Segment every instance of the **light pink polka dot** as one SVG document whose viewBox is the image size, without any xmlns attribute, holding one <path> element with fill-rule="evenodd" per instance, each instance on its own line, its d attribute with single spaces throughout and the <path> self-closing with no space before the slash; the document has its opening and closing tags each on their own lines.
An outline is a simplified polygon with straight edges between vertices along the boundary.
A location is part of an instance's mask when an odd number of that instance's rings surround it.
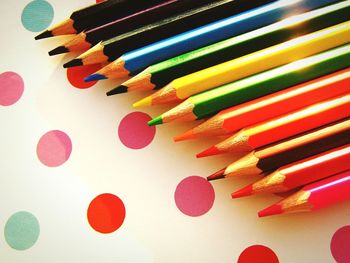
<svg viewBox="0 0 350 263">
<path fill-rule="evenodd" d="M 349 247 L 350 241 L 350 225 L 347 225 L 337 230 L 334 234 L 332 238 L 330 246 L 332 255 L 337 262 L 338 263 L 349 263 L 350 261 L 350 251 Z"/>
<path fill-rule="evenodd" d="M 150 116 L 144 113 L 140 112 L 132 112 L 124 117 L 121 121 L 118 128 L 118 135 L 121 142 L 127 147 L 133 149 L 140 149 L 145 147 L 151 143 L 155 135 L 155 130 L 156 132 L 155 126 L 148 126 L 147 122 L 151 120 Z"/>
<path fill-rule="evenodd" d="M 72 144 L 70 139 L 68 135 L 62 131 L 56 130 L 52 130 L 43 135 L 40 139 L 37 145 L 37 155 L 40 161 L 45 165 L 50 167 L 54 167 L 58 166 L 62 164 L 68 160 L 72 150 Z"/>
<path fill-rule="evenodd" d="M 8 106 L 13 104 L 17 102 L 21 97 L 23 93 L 24 89 L 24 84 L 23 80 L 20 75 L 14 72 L 5 72 L 0 74 L 0 105 L 4 106 Z"/>
<path fill-rule="evenodd" d="M 180 182 L 176 188 L 174 196 L 176 205 L 181 212 L 189 216 L 194 216 L 192 217 L 200 216 L 208 212 L 211 208 L 214 202 L 215 198 L 215 193 L 213 188 L 211 184 L 204 178 L 197 176 L 191 176 L 184 179 Z"/>
</svg>

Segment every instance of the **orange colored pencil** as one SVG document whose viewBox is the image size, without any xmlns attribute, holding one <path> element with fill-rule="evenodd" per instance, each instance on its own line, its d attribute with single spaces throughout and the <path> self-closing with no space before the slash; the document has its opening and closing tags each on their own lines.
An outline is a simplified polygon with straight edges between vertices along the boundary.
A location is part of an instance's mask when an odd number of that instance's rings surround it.
<svg viewBox="0 0 350 263">
<path fill-rule="evenodd" d="M 186 132 L 175 137 L 174 140 L 179 141 L 214 136 L 227 135 L 253 124 L 273 118 L 278 116 L 307 106 L 335 96 L 350 92 L 350 68 L 345 69 L 301 84 L 288 89 L 277 92 L 221 111 L 216 115 L 198 126 Z"/>
<path fill-rule="evenodd" d="M 350 169 L 350 144 L 348 144 L 308 158 L 282 167 L 260 180 L 237 191 L 231 194 L 232 198 L 236 198 L 261 193 L 275 193 L 288 191 L 333 175 Z"/>
<path fill-rule="evenodd" d="M 222 142 L 198 154 L 197 157 L 201 157 L 229 152 L 237 154 L 248 153 L 255 149 L 304 132 L 350 116 L 350 94 L 339 96 L 287 114 L 245 128 Z"/>
</svg>

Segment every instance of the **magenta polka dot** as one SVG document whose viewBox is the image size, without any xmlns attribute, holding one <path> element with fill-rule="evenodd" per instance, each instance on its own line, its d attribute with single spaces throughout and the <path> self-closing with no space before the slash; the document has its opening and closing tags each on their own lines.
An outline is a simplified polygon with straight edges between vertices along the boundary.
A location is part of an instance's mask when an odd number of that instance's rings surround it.
<svg viewBox="0 0 350 263">
<path fill-rule="evenodd" d="M 214 202 L 215 197 L 215 193 L 213 188 L 211 184 L 205 179 L 201 177 L 197 176 L 191 176 L 184 179 L 180 182 L 176 188 L 174 196 L 176 205 L 181 212 L 189 216 L 194 216 L 192 217 L 200 216 L 208 212 L 211 208 Z"/>
<path fill-rule="evenodd" d="M 70 139 L 68 135 L 61 131 L 57 130 L 53 130 L 48 132 L 41 137 L 37 145 L 37 155 L 40 161 L 45 165 L 50 167 L 54 167 L 58 166 L 62 164 L 68 160 L 72 150 L 72 144 Z"/>
<path fill-rule="evenodd" d="M 5 72 L 0 74 L 0 105 L 4 106 L 8 106 L 13 104 L 17 102 L 21 97 L 23 93 L 24 89 L 24 84 L 23 80 L 20 75 L 14 72 Z"/>
<path fill-rule="evenodd" d="M 145 147 L 151 143 L 155 135 L 156 130 L 154 126 L 148 126 L 147 122 L 151 120 L 150 116 L 144 113 L 140 112 L 134 112 L 125 116 L 121 121 L 118 128 L 118 135 L 121 142 L 127 147 L 133 149 L 140 149 Z"/>
<path fill-rule="evenodd" d="M 341 228 L 336 231 L 333 236 L 330 244 L 331 252 L 334 258 L 337 262 L 338 263 L 349 263 L 350 261 L 350 252 L 349 248 L 350 240 L 350 225 Z"/>
</svg>

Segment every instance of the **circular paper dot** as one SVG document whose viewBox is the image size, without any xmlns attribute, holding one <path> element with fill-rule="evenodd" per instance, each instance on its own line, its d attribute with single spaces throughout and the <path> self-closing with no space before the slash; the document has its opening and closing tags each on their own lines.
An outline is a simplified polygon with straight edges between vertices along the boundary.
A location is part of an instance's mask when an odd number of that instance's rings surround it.
<svg viewBox="0 0 350 263">
<path fill-rule="evenodd" d="M 214 202 L 215 197 L 215 193 L 213 188 L 211 184 L 205 179 L 201 177 L 197 176 L 191 176 L 184 179 L 180 182 L 176 188 L 174 198 L 175 196 L 175 202 L 179 210 L 186 215 L 195 217 L 200 216 L 204 214 L 209 211 L 212 206 Z"/>
<path fill-rule="evenodd" d="M 279 261 L 277 255 L 269 248 L 265 246 L 261 245 L 254 245 L 245 249 L 240 255 L 237 262 L 240 263 L 251 263 L 255 262 L 264 263 L 278 263 Z"/>
<path fill-rule="evenodd" d="M 24 84 L 23 80 L 20 75 L 14 72 L 5 72 L 0 74 L 0 105 L 4 106 L 8 106 L 13 104 L 17 102 L 21 97 L 23 93 L 24 89 Z"/>
<path fill-rule="evenodd" d="M 122 225 L 125 218 L 125 207 L 121 199 L 113 194 L 106 193 L 98 196 L 93 199 L 90 204 L 88 208 L 87 215 L 88 221 L 91 227 L 98 232 L 103 233 L 110 233 L 115 231 Z"/>
<path fill-rule="evenodd" d="M 346 263 L 350 262 L 350 252 L 349 248 L 350 240 L 350 225 L 341 228 L 336 231 L 333 236 L 330 244 L 331 252 L 335 260 L 339 263 Z"/>
<path fill-rule="evenodd" d="M 127 147 L 133 149 L 140 149 L 145 147 L 151 143 L 155 135 L 155 130 L 156 132 L 155 126 L 147 126 L 147 122 L 151 120 L 150 116 L 144 113 L 140 112 L 134 112 L 125 116 L 121 121 L 118 128 L 118 135 L 121 142 Z"/>
<path fill-rule="evenodd" d="M 72 150 L 72 144 L 70 139 L 68 135 L 61 131 L 57 130 L 53 130 L 48 132 L 41 137 L 37 145 L 37 155 L 40 161 L 45 165 L 50 167 L 54 167 L 58 166 L 62 164 L 68 160 Z"/>
<path fill-rule="evenodd" d="M 86 82 L 83 79 L 99 70 L 101 66 L 97 64 L 93 64 L 93 65 L 80 66 L 68 68 L 67 71 L 67 78 L 71 85 L 75 87 L 80 89 L 84 89 L 92 87 L 98 81 L 94 81 Z"/>
<path fill-rule="evenodd" d="M 5 239 L 9 246 L 17 250 L 25 250 L 33 246 L 36 242 L 39 236 L 40 230 L 39 223 L 35 216 L 28 212 L 24 211 L 20 211 L 12 215 L 7 221 L 5 225 L 4 233 Z"/>
<path fill-rule="evenodd" d="M 38 32 L 43 30 L 47 28 L 51 23 L 53 19 L 54 13 L 53 7 L 47 1 L 41 0 L 34 0 L 36 1 L 32 1 L 26 5 L 22 12 L 21 19 L 23 26 L 28 30 L 34 32 Z"/>
<path fill-rule="evenodd" d="M 96 3 L 98 3 L 106 1 L 107 0 L 96 0 Z"/>
</svg>

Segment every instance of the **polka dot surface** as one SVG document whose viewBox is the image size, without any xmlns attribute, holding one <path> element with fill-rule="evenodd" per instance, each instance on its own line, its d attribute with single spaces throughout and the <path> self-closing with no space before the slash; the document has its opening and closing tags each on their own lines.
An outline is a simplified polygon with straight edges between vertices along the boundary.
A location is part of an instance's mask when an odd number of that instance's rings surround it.
<svg viewBox="0 0 350 263">
<path fill-rule="evenodd" d="M 350 252 L 349 248 L 350 240 L 350 225 L 341 228 L 336 231 L 333 236 L 331 242 L 330 246 L 332 255 L 337 262 L 340 263 L 346 263 L 350 262 Z"/>
<path fill-rule="evenodd" d="M 55 167 L 61 165 L 66 162 L 69 158 L 72 150 L 72 144 L 70 139 L 68 135 L 62 131 L 56 130 L 52 130 L 43 135 L 40 139 L 37 145 L 37 155 L 40 161 L 45 165 L 51 167 Z"/>
<path fill-rule="evenodd" d="M 24 250 L 28 249 L 33 246 L 36 242 L 39 236 L 40 230 L 39 223 L 36 217 L 32 214 L 23 210 L 12 215 L 7 221 L 5 226 L 4 233 L 5 239 L 8 245 L 14 249 L 19 250 Z"/>
<path fill-rule="evenodd" d="M 126 212 L 124 204 L 120 198 L 112 194 L 108 193 L 103 194 L 99 195 L 92 200 L 88 208 L 87 215 L 88 221 L 91 227 L 98 232 L 106 234 L 107 233 L 111 233 L 115 231 L 120 228 L 124 221 Z"/>
<path fill-rule="evenodd" d="M 92 64 L 94 65 L 89 65 L 73 67 L 67 69 L 67 78 L 71 85 L 77 88 L 82 89 L 86 89 L 91 87 L 97 83 L 97 81 L 95 81 L 85 82 L 83 79 L 99 70 L 101 66 L 97 64 Z"/>
<path fill-rule="evenodd" d="M 21 19 L 23 26 L 28 30 L 32 32 L 37 32 L 41 31 L 45 29 L 50 25 L 52 21 L 54 16 L 54 12 L 53 8 L 49 2 L 42 0 L 36 0 L 29 2 L 24 8 L 22 12 Z"/>
<path fill-rule="evenodd" d="M 23 80 L 20 75 L 14 72 L 5 72 L 0 74 L 0 105 L 4 106 L 8 106 L 13 104 L 17 102 L 21 97 L 23 93 L 24 89 L 24 84 Z"/>
<path fill-rule="evenodd" d="M 150 116 L 144 113 L 140 112 L 134 112 L 125 116 L 121 121 L 118 128 L 118 135 L 121 142 L 127 147 L 133 149 L 140 149 L 145 147 L 151 143 L 154 138 L 156 130 L 155 126 L 147 126 L 147 122 L 151 120 Z"/>
<path fill-rule="evenodd" d="M 279 263 L 278 257 L 277 256 L 274 252 L 274 251 L 267 247 L 262 245 L 254 245 L 245 249 L 240 255 L 238 259 L 237 263 L 251 263 L 255 262 L 264 263 Z"/>
<path fill-rule="evenodd" d="M 215 197 L 215 193 L 213 188 L 211 184 L 205 179 L 201 177 L 197 176 L 191 176 L 184 179 L 180 182 L 176 188 L 174 197 L 176 205 L 180 211 L 186 215 L 194 217 L 203 215 L 209 211 L 213 205 Z"/>
</svg>

